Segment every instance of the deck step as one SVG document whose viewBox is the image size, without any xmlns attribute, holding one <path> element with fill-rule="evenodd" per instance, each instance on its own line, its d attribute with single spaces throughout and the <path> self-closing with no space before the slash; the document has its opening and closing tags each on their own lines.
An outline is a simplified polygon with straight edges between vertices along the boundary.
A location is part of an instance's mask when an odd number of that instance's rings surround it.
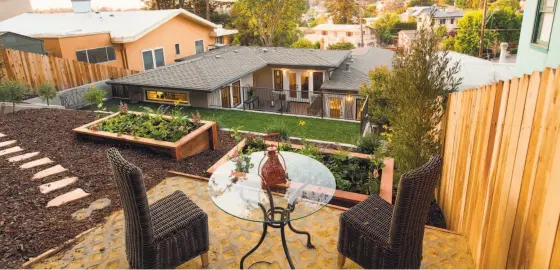
<svg viewBox="0 0 560 270">
<path fill-rule="evenodd" d="M 47 203 L 47 204 L 46 208 L 59 206 L 88 196 L 91 194 L 85 192 L 85 191 L 80 188 L 78 188 L 74 190 L 59 196 L 53 199 Z"/>
<path fill-rule="evenodd" d="M 78 178 L 76 177 L 71 177 L 67 178 L 64 178 L 64 179 L 49 183 L 39 186 L 39 189 L 42 194 L 46 194 L 50 192 L 58 189 L 63 188 L 76 182 Z"/>
<path fill-rule="evenodd" d="M 43 178 L 56 174 L 64 172 L 68 170 L 60 165 L 56 165 L 56 166 L 43 170 L 35 174 L 32 178 L 32 180 L 35 180 Z"/>
<path fill-rule="evenodd" d="M 48 158 L 43 158 L 29 162 L 25 163 L 20 166 L 20 169 L 27 169 L 31 168 L 48 164 L 55 163 L 51 159 L 47 157 Z"/>
<path fill-rule="evenodd" d="M 25 150 L 18 146 L 10 148 L 0 151 L 0 156 L 2 156 L 18 152 Z"/>
<path fill-rule="evenodd" d="M 16 140 L 12 140 L 10 141 L 0 142 L 0 148 L 6 147 L 14 144 L 18 141 Z"/>
<path fill-rule="evenodd" d="M 41 152 L 31 152 L 33 153 L 28 153 L 12 157 L 8 159 L 8 161 L 14 163 L 12 162 L 17 162 L 29 159 L 38 155 Z"/>
</svg>

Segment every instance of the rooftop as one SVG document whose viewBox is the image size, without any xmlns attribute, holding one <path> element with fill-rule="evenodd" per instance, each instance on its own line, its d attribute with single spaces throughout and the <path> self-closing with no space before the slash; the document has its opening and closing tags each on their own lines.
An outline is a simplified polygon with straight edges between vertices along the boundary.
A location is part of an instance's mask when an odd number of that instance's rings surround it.
<svg viewBox="0 0 560 270">
<path fill-rule="evenodd" d="M 497 82 L 501 80 L 507 80 L 515 75 L 515 63 L 501 63 L 493 62 L 483 59 L 460 53 L 449 51 L 448 55 L 452 62 L 460 62 L 460 70 L 457 76 L 463 78 L 461 85 L 459 86 L 459 90 L 463 90 Z"/>
<path fill-rule="evenodd" d="M 253 47 L 231 46 L 179 59 L 181 62 L 111 81 L 112 84 L 117 84 L 147 86 L 187 90 L 212 91 L 239 79 L 244 76 L 269 65 L 274 66 L 286 66 L 326 68 L 336 68 L 350 55 L 350 51 L 303 49 L 271 47 Z"/>
<path fill-rule="evenodd" d="M 334 70 L 329 80 L 324 82 L 321 88 L 331 90 L 358 90 L 363 83 L 369 81 L 369 71 L 380 66 L 386 66 L 391 67 L 393 57 L 395 53 L 389 50 L 378 48 L 361 48 L 353 50 L 351 59 L 347 59 L 344 63 Z M 348 71 L 346 68 L 346 64 L 348 64 Z"/>
<path fill-rule="evenodd" d="M 175 9 L 173 10 L 137 11 L 103 12 L 75 13 L 57 13 L 51 14 L 25 13 L 7 20 L 0 22 L 0 31 L 9 31 L 28 36 L 39 38 L 55 38 L 96 34 L 105 33 L 109 33 L 113 42 L 118 43 L 132 42 L 139 39 L 149 32 L 171 19 L 177 16 L 182 16 L 212 28 L 219 28 L 217 25 L 209 21 L 183 9 Z"/>
</svg>

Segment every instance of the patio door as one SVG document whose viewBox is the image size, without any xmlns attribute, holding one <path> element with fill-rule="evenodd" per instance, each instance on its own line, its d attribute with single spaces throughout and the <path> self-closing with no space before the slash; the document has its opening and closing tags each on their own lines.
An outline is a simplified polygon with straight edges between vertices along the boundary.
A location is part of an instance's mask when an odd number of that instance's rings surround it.
<svg viewBox="0 0 560 270">
<path fill-rule="evenodd" d="M 288 74 L 289 84 L 290 98 L 297 98 L 298 96 L 298 90 L 297 77 L 297 73 L 293 72 L 289 72 Z"/>
<path fill-rule="evenodd" d="M 310 81 L 310 77 L 309 72 L 305 71 L 301 73 L 301 98 L 304 99 L 309 99 Z"/>
<path fill-rule="evenodd" d="M 230 88 L 231 87 L 227 86 L 221 89 L 221 99 L 222 107 L 225 108 L 231 108 L 230 101 Z"/>
<path fill-rule="evenodd" d="M 341 118 L 343 109 L 343 104 L 341 98 L 337 97 L 328 97 L 328 116 L 332 118 Z"/>
<path fill-rule="evenodd" d="M 240 81 L 239 81 L 232 83 L 232 89 L 233 107 L 234 107 L 238 106 L 241 102 L 241 90 Z"/>
</svg>

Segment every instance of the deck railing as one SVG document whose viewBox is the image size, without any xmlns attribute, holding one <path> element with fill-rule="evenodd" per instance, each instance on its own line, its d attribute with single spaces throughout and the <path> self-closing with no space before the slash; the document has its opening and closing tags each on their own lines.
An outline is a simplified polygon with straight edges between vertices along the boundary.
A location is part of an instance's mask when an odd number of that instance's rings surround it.
<svg viewBox="0 0 560 270">
<path fill-rule="evenodd" d="M 266 88 L 247 87 L 243 87 L 243 100 L 242 109 L 248 110 L 272 112 L 284 114 L 289 114 L 311 116 L 326 118 L 353 120 L 360 120 L 363 115 L 363 109 L 366 104 L 367 98 L 358 94 L 350 93 L 341 93 L 318 91 L 284 90 L 278 90 Z"/>
</svg>

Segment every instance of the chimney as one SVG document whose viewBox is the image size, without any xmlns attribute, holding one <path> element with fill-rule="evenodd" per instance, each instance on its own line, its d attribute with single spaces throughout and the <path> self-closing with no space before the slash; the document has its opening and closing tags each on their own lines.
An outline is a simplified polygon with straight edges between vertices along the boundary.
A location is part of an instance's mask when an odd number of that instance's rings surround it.
<svg viewBox="0 0 560 270">
<path fill-rule="evenodd" d="M 506 61 L 507 53 L 508 43 L 504 42 L 500 44 L 500 53 L 499 62 L 501 63 L 505 63 Z"/>
<path fill-rule="evenodd" d="M 88 13 L 92 11 L 91 4 L 91 0 L 71 0 L 72 4 L 73 12 L 76 13 Z"/>
</svg>

